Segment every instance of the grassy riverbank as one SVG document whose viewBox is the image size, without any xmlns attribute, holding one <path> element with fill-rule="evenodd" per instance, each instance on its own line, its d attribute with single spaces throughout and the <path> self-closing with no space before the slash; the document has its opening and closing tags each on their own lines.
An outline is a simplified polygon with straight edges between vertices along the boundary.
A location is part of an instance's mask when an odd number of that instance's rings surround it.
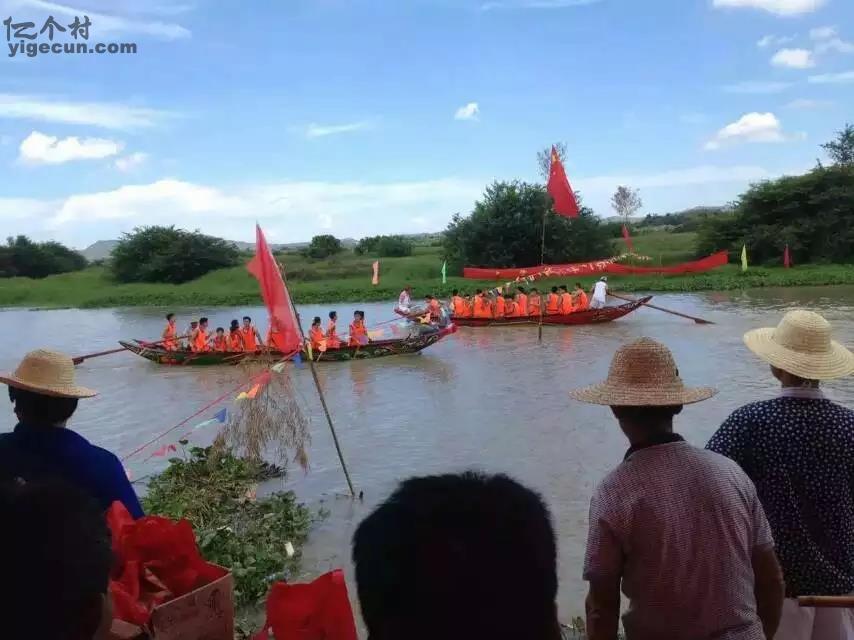
<svg viewBox="0 0 854 640">
<path fill-rule="evenodd" d="M 90 267 L 82 271 L 35 280 L 23 278 L 0 279 L 0 307 L 91 308 L 138 306 L 196 307 L 201 306 L 247 306 L 260 304 L 257 282 L 240 266 L 210 273 L 194 281 L 179 285 L 157 284 L 119 284 L 112 281 L 103 267 Z M 380 286 L 370 285 L 371 265 L 375 258 L 359 256 L 347 252 L 328 260 L 313 262 L 293 253 L 283 256 L 289 279 L 289 287 L 297 303 L 325 303 L 393 300 L 405 284 L 412 284 L 417 295 L 432 293 L 446 297 L 456 288 L 467 291 L 497 285 L 494 281 L 473 281 L 449 276 L 446 286 L 441 284 L 441 249 L 434 247 L 418 247 L 412 257 L 380 259 Z M 752 268 L 744 274 L 734 264 L 709 273 L 683 276 L 647 276 L 611 278 L 613 290 L 667 292 L 741 289 L 746 288 L 854 284 L 854 267 L 842 265 L 808 265 L 786 270 L 782 268 Z M 653 264 L 671 264 L 692 259 L 693 234 L 652 233 L 635 237 L 635 246 L 639 253 L 651 256 Z M 572 283 L 562 279 L 539 281 L 540 288 Z M 581 278 L 582 285 L 589 288 L 593 278 Z"/>
</svg>

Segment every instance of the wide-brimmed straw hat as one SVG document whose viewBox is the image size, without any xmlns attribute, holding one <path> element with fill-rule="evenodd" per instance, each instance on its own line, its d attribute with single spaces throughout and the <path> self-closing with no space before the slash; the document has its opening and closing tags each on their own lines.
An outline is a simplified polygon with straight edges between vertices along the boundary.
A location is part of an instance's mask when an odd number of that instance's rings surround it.
<svg viewBox="0 0 854 640">
<path fill-rule="evenodd" d="M 587 403 L 612 406 L 674 406 L 696 403 L 710 398 L 716 394 L 716 390 L 708 387 L 689 388 L 684 385 L 670 350 L 662 344 L 649 338 L 641 338 L 619 348 L 612 361 L 606 382 L 573 391 L 569 394 L 576 400 Z"/>
<path fill-rule="evenodd" d="M 769 364 L 801 378 L 809 380 L 829 380 L 851 375 L 854 371 L 854 354 L 831 337 L 831 327 L 827 320 L 817 313 L 804 310 L 794 310 L 786 313 L 776 328 L 763 328 L 750 331 L 744 335 L 744 342 L 749 349 Z"/>
<path fill-rule="evenodd" d="M 96 391 L 75 384 L 74 364 L 70 356 L 54 351 L 40 349 L 28 353 L 18 366 L 14 373 L 0 376 L 0 382 L 12 387 L 49 396 L 69 398 L 87 398 L 97 395 Z"/>
</svg>

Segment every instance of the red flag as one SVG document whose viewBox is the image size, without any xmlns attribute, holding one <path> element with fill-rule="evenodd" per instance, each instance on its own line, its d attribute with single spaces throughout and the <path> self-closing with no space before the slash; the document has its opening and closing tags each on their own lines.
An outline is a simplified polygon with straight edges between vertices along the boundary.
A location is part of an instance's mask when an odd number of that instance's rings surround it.
<svg viewBox="0 0 854 640">
<path fill-rule="evenodd" d="M 549 177 L 547 185 L 547 190 L 554 202 L 553 207 L 554 211 L 560 215 L 571 218 L 579 217 L 579 208 L 573 191 L 570 185 L 563 166 L 554 145 L 551 150 L 551 157 Z"/>
<path fill-rule="evenodd" d="M 783 259 L 784 265 L 784 267 L 788 269 L 791 265 L 791 261 L 789 248 L 788 243 L 785 247 Z"/>
<path fill-rule="evenodd" d="M 622 232 L 623 238 L 625 242 L 629 252 L 634 253 L 633 244 L 627 226 L 624 224 L 622 227 Z"/>
<path fill-rule="evenodd" d="M 260 226 L 256 225 L 256 255 L 247 265 L 247 270 L 259 281 L 262 297 L 269 312 L 271 329 L 270 340 L 278 351 L 285 353 L 290 353 L 300 349 L 303 341 L 299 331 L 296 319 L 289 295 L 280 271 L 267 244 Z"/>
</svg>

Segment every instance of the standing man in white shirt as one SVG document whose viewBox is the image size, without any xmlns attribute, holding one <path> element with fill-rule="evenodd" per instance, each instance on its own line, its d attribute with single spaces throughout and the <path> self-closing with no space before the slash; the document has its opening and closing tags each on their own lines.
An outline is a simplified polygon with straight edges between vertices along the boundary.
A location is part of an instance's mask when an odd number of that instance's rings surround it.
<svg viewBox="0 0 854 640">
<path fill-rule="evenodd" d="M 402 315 L 408 315 L 411 310 L 411 298 L 412 286 L 407 285 L 400 294 L 395 311 Z"/>
<path fill-rule="evenodd" d="M 595 283 L 592 292 L 592 297 L 590 303 L 590 309 L 598 309 L 606 306 L 606 299 L 608 291 L 607 278 L 606 276 L 602 276 L 599 281 Z"/>
</svg>

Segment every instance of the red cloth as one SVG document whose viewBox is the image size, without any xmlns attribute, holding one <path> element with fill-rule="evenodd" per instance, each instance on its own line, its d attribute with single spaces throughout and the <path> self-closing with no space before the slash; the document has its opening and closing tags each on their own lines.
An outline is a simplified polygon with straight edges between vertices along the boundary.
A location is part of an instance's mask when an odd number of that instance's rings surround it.
<svg viewBox="0 0 854 640">
<path fill-rule="evenodd" d="M 617 264 L 614 258 L 584 263 L 556 265 L 546 265 L 524 268 L 487 268 L 465 267 L 463 276 L 468 279 L 488 280 L 493 279 L 511 279 L 529 276 L 541 277 L 556 276 L 579 276 L 599 274 L 614 274 L 619 275 L 642 274 L 676 274 L 704 272 L 728 264 L 728 251 L 722 251 L 697 261 L 664 267 L 640 267 Z"/>
<path fill-rule="evenodd" d="M 560 215 L 571 218 L 579 217 L 579 208 L 573 191 L 570 185 L 565 171 L 554 146 L 551 148 L 551 159 L 549 176 L 547 186 L 547 190 L 554 202 L 553 207 L 554 211 Z"/>
<path fill-rule="evenodd" d="M 267 619 L 263 630 L 254 636 L 252 640 L 269 640 L 269 632 L 271 628 L 276 639 L 297 640 L 357 640 L 357 636 L 353 614 L 350 604 L 343 573 L 340 569 L 321 576 L 309 584 L 288 584 L 280 582 L 274 584 L 268 596 L 266 605 Z"/>
<path fill-rule="evenodd" d="M 788 269 L 791 265 L 791 261 L 789 247 L 787 244 L 785 247 L 783 260 L 784 264 L 784 267 Z"/>
<path fill-rule="evenodd" d="M 268 310 L 271 326 L 277 329 L 271 333 L 271 339 L 276 349 L 283 353 L 291 353 L 301 348 L 302 342 L 296 319 L 289 295 L 280 271 L 273 257 L 260 226 L 256 225 L 256 255 L 247 265 L 248 271 L 259 281 L 262 297 Z"/>
<path fill-rule="evenodd" d="M 622 227 L 622 235 L 629 252 L 634 252 L 633 244 L 627 226 L 624 224 Z"/>
<path fill-rule="evenodd" d="M 114 618 L 141 626 L 147 624 L 154 608 L 158 605 L 186 594 L 226 575 L 228 571 L 204 561 L 198 550 L 192 526 L 185 519 L 177 522 L 157 516 L 148 516 L 134 521 L 122 503 L 116 501 L 107 512 L 107 523 L 111 531 L 113 551 L 115 560 L 110 583 L 110 590 L 114 605 Z"/>
</svg>

